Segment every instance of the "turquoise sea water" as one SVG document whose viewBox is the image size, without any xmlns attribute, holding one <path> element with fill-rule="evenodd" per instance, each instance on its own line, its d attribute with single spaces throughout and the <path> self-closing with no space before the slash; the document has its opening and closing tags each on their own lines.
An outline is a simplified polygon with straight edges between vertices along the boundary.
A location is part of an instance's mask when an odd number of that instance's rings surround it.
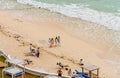
<svg viewBox="0 0 120 78">
<path fill-rule="evenodd" d="M 118 0 L 1 0 L 0 3 L 0 7 L 3 9 L 19 8 L 21 7 L 22 9 L 23 5 L 21 4 L 30 5 L 37 8 L 39 7 L 51 10 L 51 11 L 60 13 L 70 17 L 73 17 L 78 18 L 92 22 L 100 24 L 105 26 L 109 29 L 120 30 L 120 1 Z"/>
<path fill-rule="evenodd" d="M 64 5 L 65 4 L 70 5 L 71 4 L 75 4 L 79 6 L 82 5 L 87 5 L 87 7 L 95 10 L 104 12 L 117 13 L 118 12 L 120 8 L 119 9 L 120 5 L 120 1 L 118 0 L 58 0 L 60 1 L 56 0 L 37 0 L 35 1 L 42 2 L 50 4 Z"/>
</svg>

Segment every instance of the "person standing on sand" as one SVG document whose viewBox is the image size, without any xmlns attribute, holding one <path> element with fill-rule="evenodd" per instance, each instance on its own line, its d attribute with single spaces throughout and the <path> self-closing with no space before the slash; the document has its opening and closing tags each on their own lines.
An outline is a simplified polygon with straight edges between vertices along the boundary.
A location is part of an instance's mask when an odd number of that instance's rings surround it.
<svg viewBox="0 0 120 78">
<path fill-rule="evenodd" d="M 62 78 L 62 73 L 63 73 L 60 67 L 57 72 L 58 74 L 58 78 Z"/>
<path fill-rule="evenodd" d="M 70 68 L 68 71 L 68 76 L 71 76 L 72 72 Z"/>
<path fill-rule="evenodd" d="M 83 59 L 80 59 L 79 65 L 81 66 L 85 65 L 83 63 Z"/>
<path fill-rule="evenodd" d="M 55 39 L 51 38 L 51 42 L 50 46 L 51 48 L 54 47 L 54 40 Z"/>
<path fill-rule="evenodd" d="M 51 44 L 51 38 L 49 38 L 48 40 L 49 48 Z"/>
<path fill-rule="evenodd" d="M 55 37 L 55 45 L 57 48 L 58 44 L 58 39 L 59 38 Z"/>
<path fill-rule="evenodd" d="M 30 52 L 32 52 L 32 44 L 30 44 L 29 47 Z"/>
<path fill-rule="evenodd" d="M 38 59 L 40 54 L 39 48 L 39 46 L 36 51 L 36 55 Z"/>
<path fill-rule="evenodd" d="M 58 45 L 60 46 L 61 43 L 61 39 L 59 35 L 57 41 L 58 39 Z"/>
</svg>

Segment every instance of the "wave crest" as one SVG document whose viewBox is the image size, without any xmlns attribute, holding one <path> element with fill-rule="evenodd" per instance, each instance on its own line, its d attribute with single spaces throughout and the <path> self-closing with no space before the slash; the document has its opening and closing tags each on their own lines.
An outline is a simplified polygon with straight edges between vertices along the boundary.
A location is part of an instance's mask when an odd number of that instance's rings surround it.
<svg viewBox="0 0 120 78">
<path fill-rule="evenodd" d="M 53 4 L 51 4 L 40 2 L 33 0 L 18 0 L 16 1 L 23 4 L 27 4 L 38 8 L 39 7 L 48 9 L 54 12 L 58 12 L 67 16 L 72 17 L 80 18 L 84 20 L 90 21 L 96 23 L 106 26 L 108 29 L 119 30 L 120 30 L 120 24 L 119 26 L 120 18 L 120 17 L 110 13 L 99 12 L 85 7 L 86 5 L 68 4 L 70 5 L 65 4 L 61 5 Z"/>
</svg>

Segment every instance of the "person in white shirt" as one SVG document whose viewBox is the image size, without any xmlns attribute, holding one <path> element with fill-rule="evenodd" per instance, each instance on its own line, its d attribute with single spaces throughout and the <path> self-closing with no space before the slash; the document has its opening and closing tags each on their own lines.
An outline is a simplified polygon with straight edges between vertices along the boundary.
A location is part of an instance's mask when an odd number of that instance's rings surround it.
<svg viewBox="0 0 120 78">
<path fill-rule="evenodd" d="M 74 72 L 73 73 L 71 77 L 72 78 L 78 78 L 77 74 Z"/>
<path fill-rule="evenodd" d="M 83 63 L 83 59 L 80 59 L 79 65 L 81 66 L 85 65 Z"/>
</svg>

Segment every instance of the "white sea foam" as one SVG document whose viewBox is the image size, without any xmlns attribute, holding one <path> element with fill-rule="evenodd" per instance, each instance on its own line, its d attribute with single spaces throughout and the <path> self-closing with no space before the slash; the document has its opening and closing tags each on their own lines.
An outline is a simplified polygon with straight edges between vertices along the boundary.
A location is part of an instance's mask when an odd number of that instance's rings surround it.
<svg viewBox="0 0 120 78">
<path fill-rule="evenodd" d="M 120 30 L 120 24 L 119 26 L 120 22 L 120 17 L 118 16 L 112 15 L 114 14 L 100 12 L 87 8 L 86 9 L 83 5 L 79 6 L 81 5 L 72 4 L 66 5 L 67 4 L 61 5 L 51 4 L 40 2 L 38 2 L 34 0 L 17 0 L 19 3 L 33 5 L 31 6 L 37 7 L 46 8 L 52 11 L 57 12 L 58 12 L 67 16 L 73 17 L 80 18 L 84 20 L 90 21 L 96 23 L 103 25 L 110 29 L 119 30 Z"/>
<path fill-rule="evenodd" d="M 120 10 L 119 8 L 117 15 L 120 17 Z"/>
<path fill-rule="evenodd" d="M 0 3 L 0 9 L 10 9 L 14 8 L 16 4 L 15 3 L 11 1 L 12 2 L 8 1 L 1 0 Z"/>
</svg>

